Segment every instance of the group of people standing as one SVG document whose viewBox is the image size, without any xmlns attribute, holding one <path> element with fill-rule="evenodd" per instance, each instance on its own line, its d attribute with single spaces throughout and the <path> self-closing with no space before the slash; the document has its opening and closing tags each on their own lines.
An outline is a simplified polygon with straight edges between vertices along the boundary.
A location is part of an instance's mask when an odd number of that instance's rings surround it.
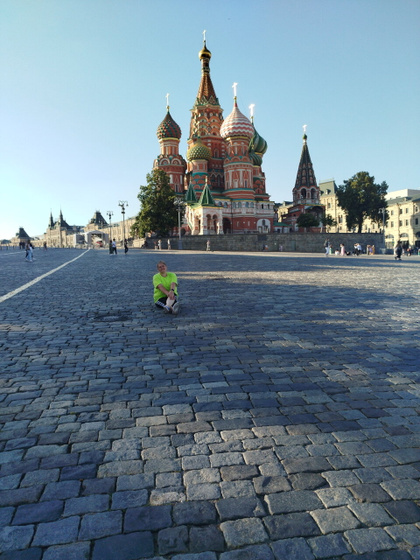
<svg viewBox="0 0 420 560">
<path fill-rule="evenodd" d="M 111 255 L 113 254 L 117 255 L 117 244 L 115 238 L 111 240 L 109 240 L 109 252 Z M 126 238 L 124 241 L 124 251 L 125 255 L 127 253 L 129 249 L 128 246 L 128 242 Z"/>
</svg>

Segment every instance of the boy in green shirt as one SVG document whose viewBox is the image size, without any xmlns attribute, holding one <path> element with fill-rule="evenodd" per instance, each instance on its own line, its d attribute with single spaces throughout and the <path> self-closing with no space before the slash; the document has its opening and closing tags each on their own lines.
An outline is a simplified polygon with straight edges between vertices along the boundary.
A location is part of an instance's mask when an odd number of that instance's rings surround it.
<svg viewBox="0 0 420 560">
<path fill-rule="evenodd" d="M 159 261 L 157 264 L 158 273 L 153 276 L 154 296 L 154 302 L 156 306 L 162 308 L 167 313 L 178 314 L 179 310 L 179 304 L 177 300 L 177 277 L 174 273 L 168 272 L 166 264 L 164 261 Z"/>
</svg>

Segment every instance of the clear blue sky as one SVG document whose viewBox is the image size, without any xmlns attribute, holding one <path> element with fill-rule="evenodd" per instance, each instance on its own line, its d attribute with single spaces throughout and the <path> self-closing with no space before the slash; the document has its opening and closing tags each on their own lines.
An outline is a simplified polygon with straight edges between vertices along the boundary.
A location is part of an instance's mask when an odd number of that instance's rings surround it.
<svg viewBox="0 0 420 560">
<path fill-rule="evenodd" d="M 68 224 L 86 225 L 96 210 L 114 212 L 114 220 L 121 219 L 117 200 L 128 200 L 127 217 L 139 212 L 137 193 L 160 150 L 155 131 L 166 113 L 166 93 L 170 93 L 170 113 L 182 128 L 181 152 L 185 157 L 190 115 L 200 81 L 200 62 L 197 55 L 202 46 L 202 30 L 207 29 L 207 45 L 212 53 L 211 78 L 226 118 L 232 108 L 232 82 L 238 82 L 238 106 L 248 116 L 248 105 L 255 103 L 255 128 L 269 142 L 263 163 L 268 191 L 275 202 L 290 201 L 302 145 L 302 125 L 307 124 L 308 144 L 318 182 L 332 178 L 339 184 L 362 170 L 389 184 L 389 191 L 405 188 L 420 188 L 419 164 L 420 80 L 420 0 L 187 0 L 1 0 L 0 13 L 0 239 L 12 237 L 21 226 L 32 236 L 44 233 L 52 210 L 55 220 L 61 209 Z"/>
</svg>

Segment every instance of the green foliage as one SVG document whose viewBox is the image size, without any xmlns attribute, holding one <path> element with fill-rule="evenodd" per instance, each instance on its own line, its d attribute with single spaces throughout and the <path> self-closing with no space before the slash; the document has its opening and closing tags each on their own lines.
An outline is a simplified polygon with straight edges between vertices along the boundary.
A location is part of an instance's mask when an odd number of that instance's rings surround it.
<svg viewBox="0 0 420 560">
<path fill-rule="evenodd" d="M 374 223 L 382 224 L 382 216 L 379 212 L 380 208 L 387 208 L 387 202 L 385 197 L 388 187 L 387 183 L 375 184 L 374 177 L 365 172 L 359 172 L 349 179 L 344 181 L 344 184 L 339 186 L 336 193 L 339 206 L 346 212 L 346 225 L 349 230 L 357 227 L 357 233 L 361 233 L 364 220 L 369 217 Z"/>
<path fill-rule="evenodd" d="M 337 221 L 330 215 L 329 214 L 325 214 L 322 219 L 321 221 L 322 221 L 323 226 L 327 228 L 334 227 L 337 225 Z"/>
<path fill-rule="evenodd" d="M 150 232 L 154 232 L 165 237 L 178 223 L 178 215 L 177 208 L 174 203 L 177 194 L 171 188 L 168 175 L 161 169 L 155 168 L 146 176 L 147 182 L 147 186 L 140 186 L 140 191 L 137 197 L 141 203 L 141 208 L 131 229 L 131 234 L 141 237 Z"/>
<path fill-rule="evenodd" d="M 317 216 L 311 213 L 304 213 L 299 215 L 296 222 L 297 226 L 302 228 L 315 227 L 319 226 L 319 220 Z"/>
</svg>

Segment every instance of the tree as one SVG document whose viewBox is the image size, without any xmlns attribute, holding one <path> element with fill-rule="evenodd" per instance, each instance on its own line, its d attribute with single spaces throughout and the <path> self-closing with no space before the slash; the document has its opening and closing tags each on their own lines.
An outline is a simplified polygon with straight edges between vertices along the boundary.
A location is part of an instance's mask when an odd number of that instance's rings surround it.
<svg viewBox="0 0 420 560">
<path fill-rule="evenodd" d="M 165 171 L 155 168 L 146 176 L 147 186 L 140 186 L 140 191 L 137 197 L 141 203 L 141 208 L 131 229 L 131 234 L 143 237 L 146 233 L 155 232 L 162 236 L 167 235 L 169 231 L 177 225 L 178 216 L 177 209 L 174 203 L 176 195 L 170 185 L 169 178 Z"/>
<path fill-rule="evenodd" d="M 334 227 L 337 225 L 337 221 L 330 215 L 329 214 L 325 214 L 322 219 L 321 221 L 323 226 L 327 228 L 327 232 L 329 227 Z"/>
<path fill-rule="evenodd" d="M 375 223 L 381 224 L 382 218 L 380 212 L 380 208 L 386 208 L 387 204 L 385 197 L 388 187 L 387 183 L 375 184 L 375 178 L 366 172 L 359 172 L 349 179 L 344 181 L 344 184 L 339 186 L 336 193 L 339 206 L 346 212 L 346 225 L 349 230 L 357 227 L 357 233 L 361 233 L 364 220 L 369 217 Z"/>
<path fill-rule="evenodd" d="M 315 227 L 319 226 L 319 220 L 317 216 L 311 213 L 301 213 L 297 219 L 296 223 L 298 227 L 302 228 Z"/>
</svg>

